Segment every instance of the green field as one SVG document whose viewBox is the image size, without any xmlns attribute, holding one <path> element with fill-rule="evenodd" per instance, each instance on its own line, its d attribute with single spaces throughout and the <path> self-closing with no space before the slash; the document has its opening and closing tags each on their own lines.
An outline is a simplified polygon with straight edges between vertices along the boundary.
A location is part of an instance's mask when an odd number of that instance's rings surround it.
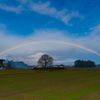
<svg viewBox="0 0 100 100">
<path fill-rule="evenodd" d="M 0 100 L 100 100 L 100 70 L 73 70 L 55 71 L 50 71 L 40 72 L 36 71 L 36 72 L 29 70 L 17 70 L 13 69 L 11 70 L 0 70 Z"/>
</svg>

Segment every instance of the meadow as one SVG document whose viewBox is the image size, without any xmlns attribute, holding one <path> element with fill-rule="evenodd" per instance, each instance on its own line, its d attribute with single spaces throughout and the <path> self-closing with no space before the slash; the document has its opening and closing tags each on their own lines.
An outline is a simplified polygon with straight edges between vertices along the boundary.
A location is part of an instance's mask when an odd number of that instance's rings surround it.
<svg viewBox="0 0 100 100">
<path fill-rule="evenodd" d="M 12 69 L 10 70 L 0 70 L 0 100 L 100 100 L 100 70 L 71 70 L 53 71 L 41 71 L 23 70 Z"/>
</svg>

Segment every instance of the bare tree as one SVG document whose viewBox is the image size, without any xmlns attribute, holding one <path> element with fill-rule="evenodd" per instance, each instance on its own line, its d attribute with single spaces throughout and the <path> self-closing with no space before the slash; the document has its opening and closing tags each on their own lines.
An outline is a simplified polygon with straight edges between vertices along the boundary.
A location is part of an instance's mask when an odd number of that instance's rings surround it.
<svg viewBox="0 0 100 100">
<path fill-rule="evenodd" d="M 53 58 L 46 54 L 44 54 L 44 56 L 43 54 L 39 60 L 38 59 L 38 64 L 43 66 L 45 68 L 47 66 L 49 66 L 53 64 Z"/>
</svg>

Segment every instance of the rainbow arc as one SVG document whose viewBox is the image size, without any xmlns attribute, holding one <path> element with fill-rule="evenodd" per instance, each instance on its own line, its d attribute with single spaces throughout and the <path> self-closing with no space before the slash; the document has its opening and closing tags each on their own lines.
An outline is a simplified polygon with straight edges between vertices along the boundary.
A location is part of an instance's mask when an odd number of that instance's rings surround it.
<svg viewBox="0 0 100 100">
<path fill-rule="evenodd" d="M 39 42 L 35 42 L 27 43 L 15 46 L 4 51 L 0 53 L 0 56 L 6 53 L 16 49 L 19 48 L 30 45 L 39 44 L 48 43 L 52 43 L 61 44 L 68 45 L 72 46 L 77 47 L 90 52 L 98 56 L 100 56 L 100 54 L 97 52 L 93 50 L 83 46 L 73 43 L 60 41 L 37 41 Z"/>
</svg>

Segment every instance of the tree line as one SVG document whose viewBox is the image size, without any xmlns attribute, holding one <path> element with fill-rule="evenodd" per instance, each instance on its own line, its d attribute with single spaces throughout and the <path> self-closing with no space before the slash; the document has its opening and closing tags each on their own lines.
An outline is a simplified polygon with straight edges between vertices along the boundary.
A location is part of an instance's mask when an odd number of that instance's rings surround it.
<svg viewBox="0 0 100 100">
<path fill-rule="evenodd" d="M 83 67 L 87 68 L 94 67 L 96 66 L 94 62 L 89 60 L 87 61 L 80 60 L 76 60 L 75 63 L 75 67 L 77 68 L 81 67 L 79 68 L 85 68 Z"/>
</svg>

